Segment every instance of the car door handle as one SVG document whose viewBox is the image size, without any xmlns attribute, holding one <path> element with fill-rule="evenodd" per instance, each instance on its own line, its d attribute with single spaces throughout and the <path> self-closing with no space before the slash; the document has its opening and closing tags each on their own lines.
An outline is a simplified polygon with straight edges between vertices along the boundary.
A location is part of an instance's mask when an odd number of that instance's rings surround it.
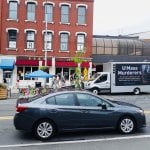
<svg viewBox="0 0 150 150">
<path fill-rule="evenodd" d="M 55 109 L 50 110 L 51 113 L 57 113 L 57 110 Z"/>
<path fill-rule="evenodd" d="M 90 111 L 86 110 L 81 110 L 82 113 L 88 113 Z"/>
</svg>

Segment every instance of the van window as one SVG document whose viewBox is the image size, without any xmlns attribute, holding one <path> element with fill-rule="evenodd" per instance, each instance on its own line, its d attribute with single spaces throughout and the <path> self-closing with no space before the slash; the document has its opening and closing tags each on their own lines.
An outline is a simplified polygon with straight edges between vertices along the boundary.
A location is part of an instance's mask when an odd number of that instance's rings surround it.
<svg viewBox="0 0 150 150">
<path fill-rule="evenodd" d="M 107 74 L 104 74 L 98 78 L 95 82 L 96 83 L 104 82 L 107 81 Z"/>
</svg>

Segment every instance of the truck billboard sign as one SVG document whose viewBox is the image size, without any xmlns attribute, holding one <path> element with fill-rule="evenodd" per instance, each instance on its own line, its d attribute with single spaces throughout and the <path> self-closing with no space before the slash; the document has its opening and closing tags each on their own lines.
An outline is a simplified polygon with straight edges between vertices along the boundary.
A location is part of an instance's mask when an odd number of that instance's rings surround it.
<svg viewBox="0 0 150 150">
<path fill-rule="evenodd" d="M 130 63 L 132 64 L 116 64 L 115 71 L 116 69 L 115 74 L 115 80 L 116 86 L 122 86 L 139 85 L 150 85 L 150 64 L 134 64 Z"/>
</svg>

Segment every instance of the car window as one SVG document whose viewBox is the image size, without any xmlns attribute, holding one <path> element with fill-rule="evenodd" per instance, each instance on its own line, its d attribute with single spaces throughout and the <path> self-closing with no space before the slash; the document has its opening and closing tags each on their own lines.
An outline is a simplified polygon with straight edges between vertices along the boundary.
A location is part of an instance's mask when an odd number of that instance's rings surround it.
<svg viewBox="0 0 150 150">
<path fill-rule="evenodd" d="M 60 105 L 71 106 L 75 106 L 75 99 L 74 95 L 70 93 L 68 94 L 65 93 L 65 94 L 56 95 L 55 97 L 56 105 Z"/>
<path fill-rule="evenodd" d="M 46 103 L 51 105 L 55 105 L 56 104 L 55 101 L 55 97 L 50 97 L 46 99 Z"/>
<path fill-rule="evenodd" d="M 99 97 L 94 96 L 89 94 L 84 94 L 78 93 L 77 95 L 78 101 L 80 106 L 84 106 L 95 107 L 102 106 L 102 104 L 106 104 L 107 107 L 112 107 L 112 105 Z"/>
<path fill-rule="evenodd" d="M 95 82 L 96 83 L 104 82 L 107 81 L 107 74 L 104 74 L 100 76 Z"/>
<path fill-rule="evenodd" d="M 92 95 L 86 94 L 82 94 L 78 93 L 77 95 L 78 101 L 80 106 L 98 106 L 102 105 L 102 101 L 103 102 L 100 98 L 98 98 Z"/>
</svg>

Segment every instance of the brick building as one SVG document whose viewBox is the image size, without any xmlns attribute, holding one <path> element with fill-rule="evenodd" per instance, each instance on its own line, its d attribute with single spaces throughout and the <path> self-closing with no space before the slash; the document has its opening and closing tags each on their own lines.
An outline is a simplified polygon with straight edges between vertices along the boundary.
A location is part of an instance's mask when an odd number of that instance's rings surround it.
<svg viewBox="0 0 150 150">
<path fill-rule="evenodd" d="M 72 57 L 79 51 L 86 48 L 83 58 L 86 61 L 81 64 L 82 69 L 83 68 L 87 67 L 90 74 L 92 67 L 91 59 L 92 53 L 92 42 L 93 20 L 93 6 L 94 0 L 51 0 L 1 0 L 0 3 L 0 82 L 3 82 L 3 79 L 6 78 L 10 87 L 16 87 L 16 82 L 18 79 L 20 84 L 34 83 L 34 80 L 30 80 L 25 78 L 25 73 L 33 72 L 38 69 L 39 64 L 48 66 L 48 72 L 51 74 L 55 74 L 59 73 L 64 74 L 68 80 L 70 76 L 77 64 L 71 61 Z"/>
</svg>

